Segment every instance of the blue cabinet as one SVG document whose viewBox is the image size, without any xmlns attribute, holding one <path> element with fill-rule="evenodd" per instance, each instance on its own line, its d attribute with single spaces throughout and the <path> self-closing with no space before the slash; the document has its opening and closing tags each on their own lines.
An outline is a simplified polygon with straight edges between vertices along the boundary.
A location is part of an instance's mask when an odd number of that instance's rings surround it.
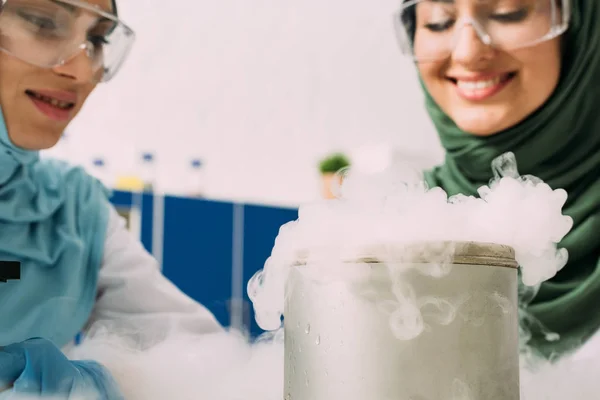
<svg viewBox="0 0 600 400">
<path fill-rule="evenodd" d="M 211 310 L 222 325 L 229 326 L 229 302 L 231 298 L 232 280 L 232 242 L 233 204 L 174 197 L 165 197 L 164 226 L 163 265 L 163 274 L 188 295 Z"/>
<path fill-rule="evenodd" d="M 247 282 L 259 270 L 263 268 L 265 262 L 270 255 L 280 227 L 287 222 L 297 219 L 298 211 L 294 209 L 254 205 L 242 205 L 224 202 L 168 196 L 164 199 L 163 274 L 190 297 L 206 306 L 224 326 L 229 326 L 231 322 L 230 316 L 233 288 L 243 288 L 243 323 L 254 337 L 262 332 L 255 323 L 252 307 L 247 295 Z M 153 195 L 143 194 L 141 205 L 141 239 L 146 249 L 152 253 Z M 132 207 L 133 197 L 131 193 L 115 191 L 112 198 L 113 204 L 125 214 Z"/>
</svg>

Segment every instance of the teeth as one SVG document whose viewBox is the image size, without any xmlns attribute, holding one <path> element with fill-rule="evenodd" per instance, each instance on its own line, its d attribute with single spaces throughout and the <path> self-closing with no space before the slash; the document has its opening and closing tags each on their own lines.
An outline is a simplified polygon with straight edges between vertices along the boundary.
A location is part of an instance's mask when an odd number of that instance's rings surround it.
<svg viewBox="0 0 600 400">
<path fill-rule="evenodd" d="M 473 81 L 464 81 L 458 80 L 457 83 L 458 87 L 464 90 L 469 91 L 476 91 L 486 89 L 497 85 L 502 82 L 502 77 L 498 77 L 489 80 Z"/>
<path fill-rule="evenodd" d="M 50 104 L 58 108 L 65 109 L 71 108 L 73 104 L 68 102 L 64 102 L 53 98 L 46 97 L 34 92 L 31 92 L 35 98 Z"/>
</svg>

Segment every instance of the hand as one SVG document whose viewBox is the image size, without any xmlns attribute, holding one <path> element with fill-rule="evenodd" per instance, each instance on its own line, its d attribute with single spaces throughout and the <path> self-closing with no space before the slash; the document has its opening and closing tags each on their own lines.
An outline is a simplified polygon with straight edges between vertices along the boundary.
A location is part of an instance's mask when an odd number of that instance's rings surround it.
<svg viewBox="0 0 600 400">
<path fill-rule="evenodd" d="M 98 363 L 91 361 L 71 361 L 50 341 L 39 338 L 34 338 L 23 342 L 10 345 L 0 349 L 0 390 L 10 388 L 0 394 L 0 399 L 49 397 L 53 399 L 73 400 L 77 399 L 96 400 L 123 400 L 124 398 L 108 370 Z"/>
</svg>

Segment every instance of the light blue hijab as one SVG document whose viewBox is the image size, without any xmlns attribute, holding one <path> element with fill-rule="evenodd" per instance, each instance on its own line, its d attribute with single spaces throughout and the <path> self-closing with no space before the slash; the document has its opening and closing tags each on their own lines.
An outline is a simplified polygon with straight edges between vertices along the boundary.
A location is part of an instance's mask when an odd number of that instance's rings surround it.
<svg viewBox="0 0 600 400">
<path fill-rule="evenodd" d="M 61 161 L 40 159 L 38 152 L 20 149 L 11 142 L 1 110 L 0 111 L 0 260 L 17 260 L 22 262 L 20 280 L 0 284 L 0 347 L 34 337 L 42 337 L 52 341 L 60 347 L 70 342 L 87 322 L 95 302 L 98 273 L 102 258 L 108 217 L 108 192 L 100 182 L 86 174 L 82 168 L 74 168 Z"/>
</svg>

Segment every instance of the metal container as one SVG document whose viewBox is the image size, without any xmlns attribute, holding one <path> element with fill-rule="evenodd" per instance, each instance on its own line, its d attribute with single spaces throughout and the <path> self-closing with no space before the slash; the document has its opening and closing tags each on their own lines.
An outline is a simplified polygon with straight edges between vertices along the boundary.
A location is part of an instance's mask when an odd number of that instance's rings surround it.
<svg viewBox="0 0 600 400">
<path fill-rule="evenodd" d="M 439 265 L 441 260 L 427 250 L 429 243 L 423 247 L 420 256 L 405 257 L 405 248 L 388 251 L 393 257 L 384 257 L 385 261 L 370 256 L 358 259 L 339 259 L 339 265 L 331 261 L 300 261 L 293 267 L 287 280 L 284 316 L 285 344 L 285 400 L 519 400 L 518 308 L 517 303 L 518 275 L 514 252 L 510 247 L 492 244 L 467 242 L 452 242 L 453 250 L 446 273 L 436 277 L 427 272 L 430 260 Z M 409 286 L 422 314 L 426 329 L 413 339 L 397 338 L 391 327 L 389 306 L 394 304 L 393 283 L 402 281 L 405 289 Z M 334 277 L 314 280 L 329 270 L 335 271 Z"/>
</svg>

